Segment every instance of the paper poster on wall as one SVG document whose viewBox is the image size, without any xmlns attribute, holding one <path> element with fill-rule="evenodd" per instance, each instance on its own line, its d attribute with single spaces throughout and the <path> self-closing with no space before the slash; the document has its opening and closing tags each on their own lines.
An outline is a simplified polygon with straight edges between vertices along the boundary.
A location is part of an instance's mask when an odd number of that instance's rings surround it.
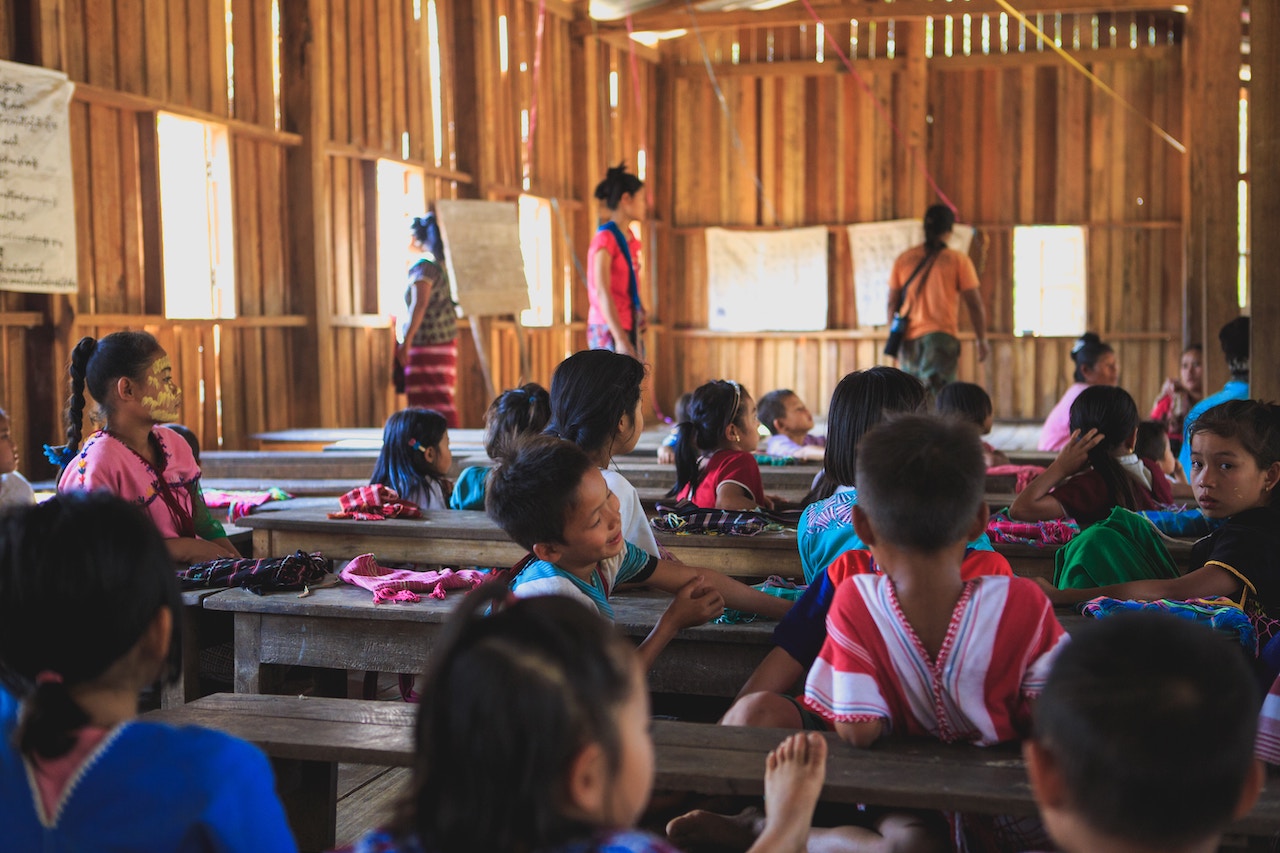
<svg viewBox="0 0 1280 853">
<path fill-rule="evenodd" d="M 709 307 L 708 327 L 715 331 L 801 331 L 826 329 L 828 298 L 828 228 L 819 226 L 778 231 L 739 231 L 716 228 L 706 228 Z"/>
<path fill-rule="evenodd" d="M 75 293 L 77 289 L 74 201 L 68 109 L 74 87 L 64 74 L 29 65 L 0 61 L 0 290 L 45 293 Z"/>
<path fill-rule="evenodd" d="M 435 202 L 435 210 L 444 242 L 448 271 L 464 314 L 470 316 L 487 316 L 517 314 L 529 307 L 529 293 L 521 247 L 517 203 L 511 202 L 474 200 L 444 200 Z"/>
<path fill-rule="evenodd" d="M 923 224 L 919 218 L 848 225 L 857 318 L 859 326 L 875 326 L 887 324 L 888 283 L 894 262 L 901 253 L 924 242 Z M 949 247 L 967 255 L 974 235 L 973 226 L 956 224 L 948 241 Z"/>
</svg>

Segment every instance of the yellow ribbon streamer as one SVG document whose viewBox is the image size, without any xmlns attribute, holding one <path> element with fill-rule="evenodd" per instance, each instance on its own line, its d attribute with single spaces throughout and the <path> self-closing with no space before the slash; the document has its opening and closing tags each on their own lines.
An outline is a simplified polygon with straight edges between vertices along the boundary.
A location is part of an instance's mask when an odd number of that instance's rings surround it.
<svg viewBox="0 0 1280 853">
<path fill-rule="evenodd" d="M 1140 112 L 1113 89 L 1091 72 L 1079 61 L 1038 28 L 1022 13 L 1016 9 L 1006 0 L 996 0 L 997 4 L 1020 22 L 1072 66 L 1078 70 L 1097 86 L 1145 123 L 1158 135 L 1180 153 L 1186 153 L 1186 147 L 1152 120 Z"/>
</svg>

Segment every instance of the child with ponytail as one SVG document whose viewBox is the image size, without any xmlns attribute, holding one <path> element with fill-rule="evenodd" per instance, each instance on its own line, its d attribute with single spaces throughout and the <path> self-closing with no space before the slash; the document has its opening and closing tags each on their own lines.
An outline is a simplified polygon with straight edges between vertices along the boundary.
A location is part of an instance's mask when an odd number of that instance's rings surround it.
<svg viewBox="0 0 1280 853">
<path fill-rule="evenodd" d="M 178 728 L 137 719 L 138 692 L 162 678 L 175 681 L 179 668 L 182 606 L 169 553 L 154 526 L 137 507 L 107 493 L 68 493 L 0 517 L 0 771 L 0 809 L 6 850 L 199 851 L 291 853 L 297 849 L 278 798 L 269 761 L 257 748 L 222 733 L 196 728 Z M 4 691 L 19 701 L 16 718 Z"/>
<path fill-rule="evenodd" d="M 1036 521 L 1070 516 L 1084 526 L 1102 521 L 1116 505 L 1135 511 L 1160 509 L 1173 502 L 1171 487 L 1167 478 L 1155 462 L 1139 458 L 1134 451 L 1139 421 L 1137 406 L 1127 391 L 1112 385 L 1091 385 L 1083 390 L 1070 406 L 1070 436 L 1054 461 L 1017 496 L 1009 511 L 1010 518 L 1022 521 Z"/>
<path fill-rule="evenodd" d="M 758 464 L 752 454 L 759 444 L 759 426 L 754 401 L 742 385 L 732 380 L 713 380 L 694 390 L 688 406 L 688 420 L 679 424 L 675 450 L 677 482 L 667 495 L 689 500 L 700 507 L 723 509 L 753 509 L 758 506 L 772 510 L 774 501 L 764 493 Z"/>
<path fill-rule="evenodd" d="M 200 469 L 187 442 L 175 432 L 159 426 L 179 420 L 183 395 L 173 379 L 170 359 L 152 334 L 128 331 L 110 334 L 99 340 L 85 336 L 74 348 L 68 370 L 71 390 L 66 412 L 68 445 L 61 448 L 45 448 L 51 460 L 64 467 L 58 484 L 59 493 L 104 489 L 143 507 L 161 533 L 173 561 L 189 565 L 220 558 L 240 556 L 204 503 L 199 487 Z M 99 407 L 103 426 L 81 445 L 86 387 Z"/>
</svg>

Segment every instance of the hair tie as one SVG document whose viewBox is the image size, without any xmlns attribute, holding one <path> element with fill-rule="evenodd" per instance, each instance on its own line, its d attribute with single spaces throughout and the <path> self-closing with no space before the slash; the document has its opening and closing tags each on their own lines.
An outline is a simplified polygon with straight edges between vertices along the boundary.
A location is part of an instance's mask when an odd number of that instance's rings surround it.
<svg viewBox="0 0 1280 853">
<path fill-rule="evenodd" d="M 60 468 L 64 468 L 73 460 L 77 452 L 69 445 L 53 447 L 47 444 L 43 444 L 43 453 L 50 463 Z"/>
<path fill-rule="evenodd" d="M 34 680 L 37 687 L 46 684 L 63 684 L 63 676 L 55 671 L 46 669 L 41 671 L 36 675 Z"/>
</svg>

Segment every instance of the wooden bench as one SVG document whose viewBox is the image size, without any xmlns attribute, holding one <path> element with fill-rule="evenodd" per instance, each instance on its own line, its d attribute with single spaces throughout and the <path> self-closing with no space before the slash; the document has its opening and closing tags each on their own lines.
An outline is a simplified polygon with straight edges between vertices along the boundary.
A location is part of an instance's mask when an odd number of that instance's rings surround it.
<svg viewBox="0 0 1280 853">
<path fill-rule="evenodd" d="M 457 592 L 440 601 L 425 596 L 418 603 L 373 604 L 371 592 L 344 584 L 340 587 L 317 590 L 304 599 L 292 594 L 257 596 L 242 590 L 227 590 L 203 599 L 204 610 L 228 612 L 234 617 L 235 651 L 235 693 L 279 693 L 282 667 L 296 665 L 349 670 L 416 673 L 423 670 L 442 625 L 463 596 Z M 773 621 L 761 620 L 737 625 L 710 624 L 684 630 L 664 649 L 648 679 L 653 692 L 732 698 L 772 647 Z M 646 637 L 672 598 L 662 593 L 633 591 L 620 593 L 612 598 L 617 628 L 637 642 Z"/>
<path fill-rule="evenodd" d="M 335 844 L 337 763 L 409 766 L 413 764 L 415 707 L 404 703 L 218 693 L 182 707 L 153 712 L 144 719 L 176 725 L 196 725 L 221 730 L 254 743 L 274 760 L 280 794 L 302 850 L 327 850 Z M 830 751 L 821 799 L 827 802 L 1018 815 L 1036 813 L 1021 754 L 1012 746 L 981 748 L 920 740 L 887 742 L 865 750 L 854 749 L 828 733 Z M 655 751 L 655 789 L 709 795 L 757 796 L 763 793 L 764 756 L 792 731 L 780 729 L 753 729 L 655 719 L 652 729 Z M 1266 789 L 1250 814 L 1233 825 L 1235 833 L 1270 837 L 1280 825 L 1280 792 L 1274 787 Z"/>
</svg>

